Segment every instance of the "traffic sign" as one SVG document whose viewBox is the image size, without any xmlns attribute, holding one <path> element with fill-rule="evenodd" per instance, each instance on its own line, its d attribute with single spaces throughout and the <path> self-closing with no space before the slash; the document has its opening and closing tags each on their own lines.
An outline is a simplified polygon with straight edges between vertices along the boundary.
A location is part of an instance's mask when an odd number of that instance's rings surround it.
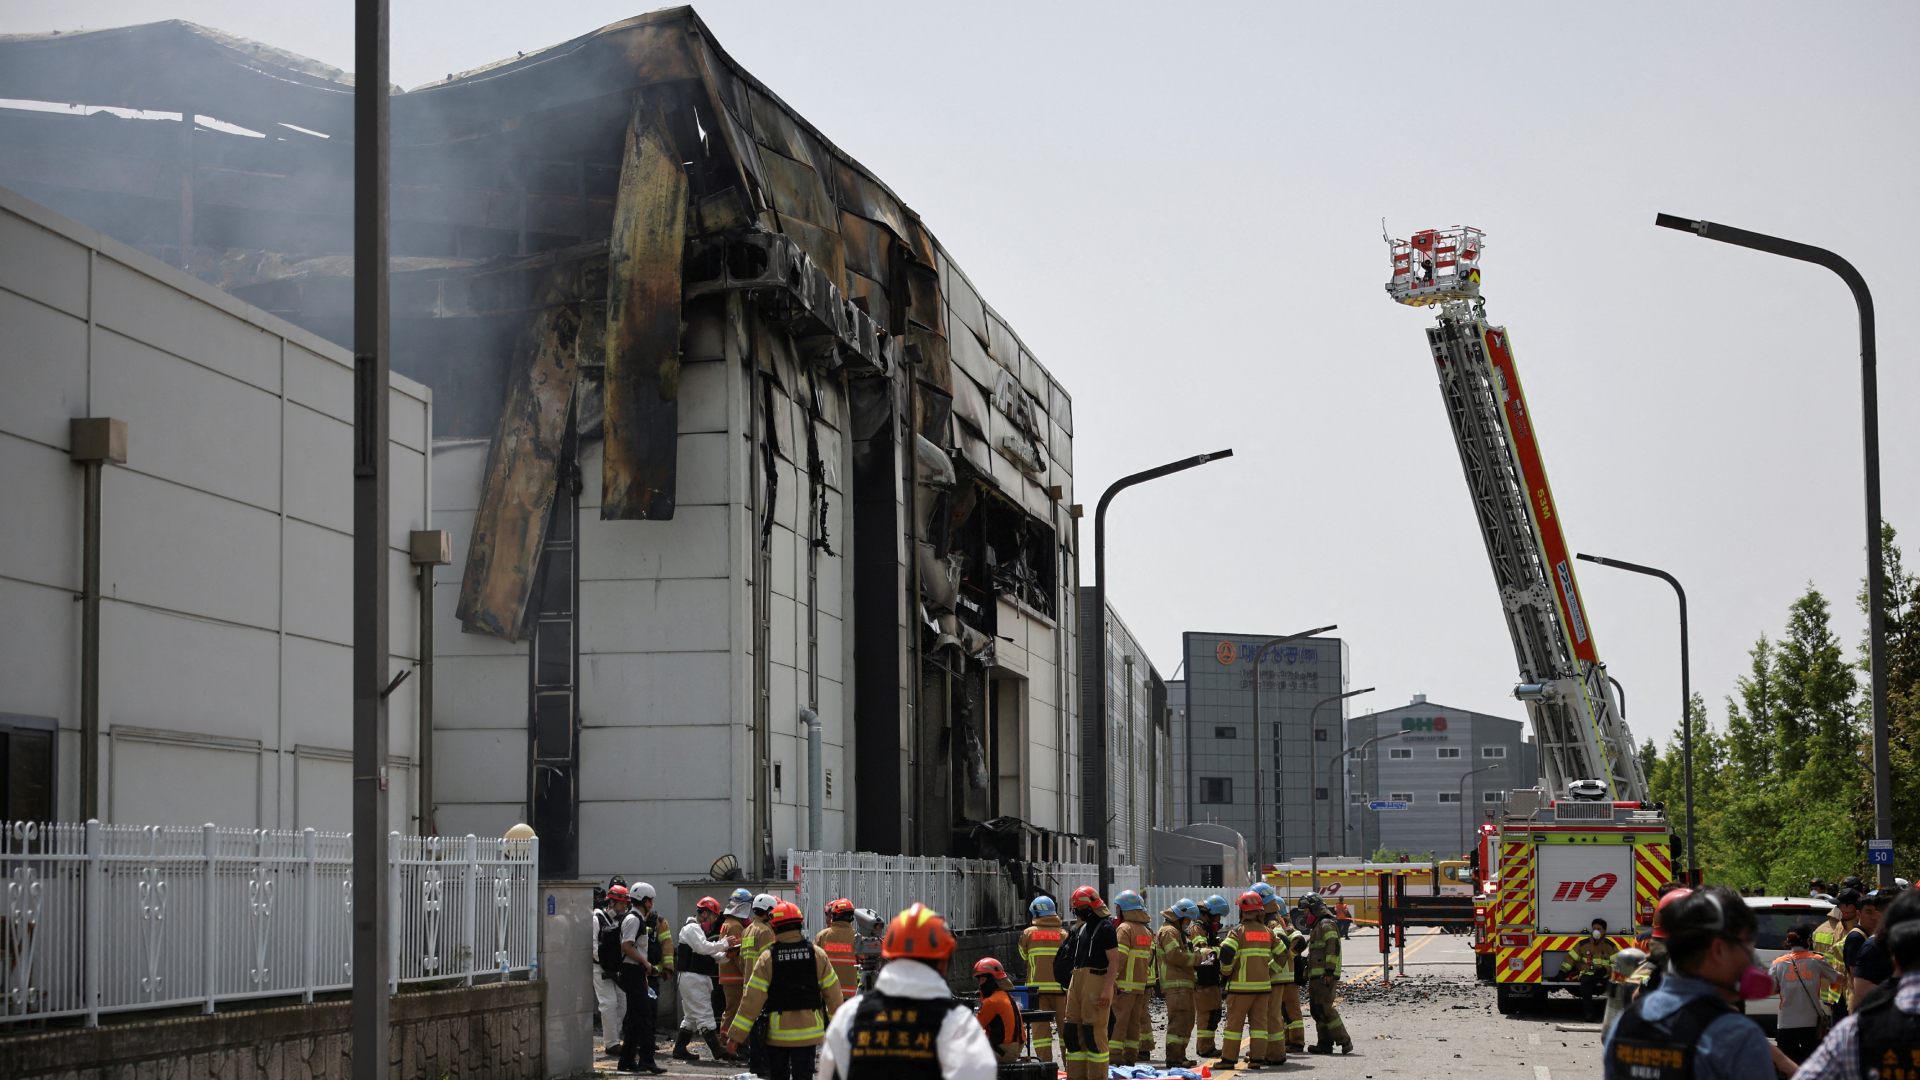
<svg viewBox="0 0 1920 1080">
<path fill-rule="evenodd" d="M 1368 803 L 1368 809 L 1376 811 L 1387 810 L 1403 811 L 1408 809 L 1409 803 L 1402 801 L 1373 800 Z"/>
<path fill-rule="evenodd" d="M 1870 839 L 1867 844 L 1868 850 L 1868 861 L 1870 865 L 1893 865 L 1893 843 L 1891 839 Z"/>
</svg>

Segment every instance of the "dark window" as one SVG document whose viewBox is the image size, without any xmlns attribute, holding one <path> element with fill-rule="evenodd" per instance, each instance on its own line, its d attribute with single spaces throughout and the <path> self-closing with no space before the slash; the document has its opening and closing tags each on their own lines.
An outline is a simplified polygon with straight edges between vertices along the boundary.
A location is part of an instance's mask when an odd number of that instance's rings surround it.
<svg viewBox="0 0 1920 1080">
<path fill-rule="evenodd" d="M 49 822 L 55 818 L 53 787 L 54 774 L 55 725 L 52 720 L 44 721 L 46 728 L 39 728 L 39 718 L 17 717 L 0 714 L 0 816 L 12 821 Z"/>
<path fill-rule="evenodd" d="M 1233 803 L 1231 778 L 1200 778 L 1202 804 L 1229 804 Z"/>
<path fill-rule="evenodd" d="M 1233 739 L 1237 738 L 1237 728 L 1230 726 L 1217 726 L 1215 729 L 1215 739 Z"/>
<path fill-rule="evenodd" d="M 1323 742 L 1328 741 L 1328 729 L 1315 729 L 1314 736 L 1315 741 L 1319 741 Z"/>
<path fill-rule="evenodd" d="M 1223 886 L 1223 868 L 1217 864 L 1209 864 L 1199 867 L 1200 880 L 1197 887 L 1204 888 L 1219 888 Z"/>
<path fill-rule="evenodd" d="M 1327 788 L 1323 787 L 1319 787 L 1315 789 L 1315 796 L 1316 800 L 1327 800 L 1329 797 L 1329 792 Z"/>
</svg>

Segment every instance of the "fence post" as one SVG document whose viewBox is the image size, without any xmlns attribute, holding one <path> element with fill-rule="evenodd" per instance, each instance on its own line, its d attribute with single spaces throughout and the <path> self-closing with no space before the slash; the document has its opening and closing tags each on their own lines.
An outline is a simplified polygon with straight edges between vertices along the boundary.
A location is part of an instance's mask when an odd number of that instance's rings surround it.
<svg viewBox="0 0 1920 1080">
<path fill-rule="evenodd" d="M 303 829 L 302 928 L 302 969 L 303 1003 L 312 1004 L 314 995 L 314 969 L 317 944 L 318 901 L 317 890 L 317 841 L 315 828 L 310 827 Z"/>
<path fill-rule="evenodd" d="M 401 922 L 400 899 L 404 886 L 400 865 L 400 835 L 397 831 L 389 832 L 389 893 L 388 897 L 389 913 L 389 995 L 397 993 L 400 969 L 400 928 Z"/>
<path fill-rule="evenodd" d="M 536 835 L 529 843 L 526 871 L 524 879 L 528 902 L 522 906 L 527 920 L 524 941 L 529 951 L 529 980 L 537 980 L 541 978 L 539 967 L 539 935 L 541 924 L 539 904 L 538 868 L 539 864 L 539 839 Z"/>
<path fill-rule="evenodd" d="M 214 1012 L 217 993 L 217 940 L 215 936 L 217 895 L 217 841 L 216 828 L 211 822 L 203 825 L 203 854 L 204 858 L 202 920 L 203 946 L 203 973 L 205 997 L 203 1012 L 209 1014 Z"/>
<path fill-rule="evenodd" d="M 462 846 L 464 866 L 463 881 L 463 918 L 462 923 L 463 945 L 463 962 L 465 969 L 464 985 L 471 987 L 474 983 L 474 972 L 477 964 L 476 890 L 478 886 L 477 877 L 477 837 L 471 833 L 466 836 Z"/>
<path fill-rule="evenodd" d="M 84 936 L 84 992 L 87 1009 L 86 1027 L 98 1027 L 101 1001 L 101 953 L 104 930 L 103 903 L 101 824 L 97 819 L 89 819 L 85 825 L 85 848 L 88 859 L 83 876 L 83 891 L 86 925 Z"/>
</svg>

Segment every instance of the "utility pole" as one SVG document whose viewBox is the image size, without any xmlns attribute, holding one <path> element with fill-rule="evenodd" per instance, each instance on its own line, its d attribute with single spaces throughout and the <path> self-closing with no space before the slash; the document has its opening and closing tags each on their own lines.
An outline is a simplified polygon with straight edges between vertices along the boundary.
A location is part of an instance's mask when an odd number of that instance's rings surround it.
<svg viewBox="0 0 1920 1080">
<path fill-rule="evenodd" d="M 389 834 L 388 778 L 389 724 L 387 704 L 389 655 L 389 156 L 390 152 L 389 11 L 387 0 L 355 0 L 353 341 L 355 357 L 353 499 L 353 814 L 351 1062 L 353 1080 L 388 1080 L 390 1047 Z"/>
</svg>

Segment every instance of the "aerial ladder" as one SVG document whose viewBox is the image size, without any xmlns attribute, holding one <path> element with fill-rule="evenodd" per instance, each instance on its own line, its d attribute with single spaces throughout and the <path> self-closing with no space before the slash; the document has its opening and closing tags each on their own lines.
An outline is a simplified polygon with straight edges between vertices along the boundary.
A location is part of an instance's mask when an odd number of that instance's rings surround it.
<svg viewBox="0 0 1920 1080">
<path fill-rule="evenodd" d="M 1667 818 L 1647 800 L 1647 785 L 1611 680 L 1600 658 L 1581 596 L 1506 329 L 1487 323 L 1480 285 L 1484 235 L 1474 227 L 1416 232 L 1408 241 L 1387 237 L 1393 269 L 1385 291 L 1400 304 L 1431 307 L 1438 315 L 1427 336 L 1443 400 L 1513 645 L 1521 679 L 1513 692 L 1527 707 L 1546 787 L 1511 790 L 1496 824 L 1483 833 L 1483 894 L 1489 911 L 1477 940 L 1484 976 L 1496 980 L 1501 1012 L 1511 1012 L 1519 1000 L 1575 985 L 1563 970 L 1566 956 L 1595 917 L 1605 918 L 1617 945 L 1630 944 L 1634 927 L 1651 925 L 1657 889 L 1670 877 Z"/>
</svg>

